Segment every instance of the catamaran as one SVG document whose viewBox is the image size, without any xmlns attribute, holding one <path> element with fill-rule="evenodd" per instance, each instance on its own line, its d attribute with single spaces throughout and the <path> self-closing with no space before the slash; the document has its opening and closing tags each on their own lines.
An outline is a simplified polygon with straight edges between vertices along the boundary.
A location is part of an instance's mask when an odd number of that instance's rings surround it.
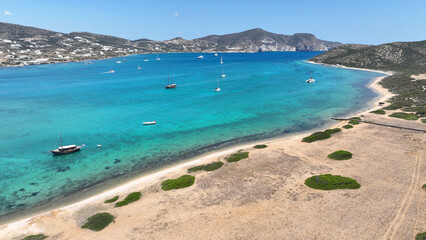
<svg viewBox="0 0 426 240">
<path fill-rule="evenodd" d="M 54 155 L 63 155 L 73 153 L 79 151 L 80 151 L 81 148 L 85 146 L 84 144 L 80 146 L 75 145 L 71 145 L 63 146 L 62 143 L 62 132 L 60 135 L 60 147 L 56 148 L 58 149 L 51 150 L 51 153 Z"/>
<path fill-rule="evenodd" d="M 164 87 L 167 89 L 171 89 L 176 88 L 177 84 L 174 84 L 173 81 L 173 76 L 172 78 L 171 85 L 170 82 L 170 77 L 168 77 L 168 84 Z"/>
<path fill-rule="evenodd" d="M 221 57 L 220 64 L 223 64 L 223 57 Z"/>
<path fill-rule="evenodd" d="M 312 69 L 310 72 L 310 77 L 307 81 L 306 79 L 306 83 L 311 83 L 315 82 L 315 80 L 312 76 Z"/>
</svg>

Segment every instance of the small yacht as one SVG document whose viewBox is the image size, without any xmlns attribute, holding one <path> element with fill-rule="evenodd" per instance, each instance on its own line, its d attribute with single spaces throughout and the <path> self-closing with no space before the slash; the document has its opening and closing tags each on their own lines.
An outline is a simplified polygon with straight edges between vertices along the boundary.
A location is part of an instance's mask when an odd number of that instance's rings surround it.
<svg viewBox="0 0 426 240">
<path fill-rule="evenodd" d="M 157 60 L 161 60 L 161 59 L 157 53 L 157 55 L 156 60 L 159 61 Z"/>
<path fill-rule="evenodd" d="M 223 64 L 223 57 L 221 57 L 220 64 Z"/>
<path fill-rule="evenodd" d="M 204 57 L 205 56 L 201 55 L 196 58 L 198 59 L 203 59 Z"/>
<path fill-rule="evenodd" d="M 124 59 L 122 61 L 124 62 L 128 60 Z"/>
<path fill-rule="evenodd" d="M 116 63 L 120 64 L 122 62 L 120 61 L 116 61 Z"/>
<path fill-rule="evenodd" d="M 170 79 L 168 76 L 168 84 L 164 87 L 167 89 L 172 89 L 176 88 L 177 84 L 174 84 L 173 81 L 173 76 L 170 84 Z"/>
<path fill-rule="evenodd" d="M 140 70 L 142 69 L 139 65 L 139 63 L 137 69 Z"/>
<path fill-rule="evenodd" d="M 154 125 L 158 122 L 156 121 L 151 121 L 147 122 L 143 122 L 143 125 Z"/>
<path fill-rule="evenodd" d="M 115 73 L 115 71 L 113 70 L 111 70 L 107 72 L 105 73 Z"/>
<path fill-rule="evenodd" d="M 216 53 L 213 55 L 216 57 L 218 57 L 218 54 Z"/>
<path fill-rule="evenodd" d="M 75 145 L 71 145 L 63 146 L 62 143 L 62 134 L 60 134 L 60 147 L 56 148 L 58 149 L 51 150 L 51 153 L 54 155 L 63 155 L 78 152 L 76 151 L 80 151 L 81 148 L 85 146 L 84 144 L 80 146 Z"/>
</svg>

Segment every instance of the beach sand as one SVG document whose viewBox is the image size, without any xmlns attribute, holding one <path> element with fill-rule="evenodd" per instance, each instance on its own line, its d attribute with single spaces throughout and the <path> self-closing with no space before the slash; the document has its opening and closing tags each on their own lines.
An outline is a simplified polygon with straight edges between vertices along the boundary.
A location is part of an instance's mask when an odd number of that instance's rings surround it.
<svg viewBox="0 0 426 240">
<path fill-rule="evenodd" d="M 253 149 L 251 144 L 208 155 L 140 178 L 77 203 L 18 221 L 0 226 L 0 239 L 20 239 L 27 235 L 43 233 L 53 239 L 413 239 L 416 233 L 426 231 L 426 191 L 420 188 L 426 181 L 425 147 L 426 139 L 425 133 L 361 123 L 334 135 L 330 138 L 312 143 L 302 143 L 301 139 L 305 134 L 286 139 L 264 142 L 269 146 L 264 149 Z M 340 190 L 326 191 L 311 189 L 304 185 L 305 179 L 313 175 L 328 173 L 354 178 L 362 185 L 358 190 Z M 161 190 L 160 181 L 184 175 L 188 167 L 219 160 L 225 162 L 224 167 L 212 172 L 198 172 L 193 174 L 196 178 L 194 185 L 188 188 L 166 192 Z M 115 216 L 115 222 L 99 232 L 80 229 L 86 218 L 98 212 L 109 212 Z M 426 125 L 416 121 L 412 122 L 369 113 L 363 112 L 364 119 L 426 129 Z M 124 207 L 114 208 L 113 204 L 103 204 L 105 200 L 118 194 L 122 200 L 129 192 L 142 191 L 141 199 Z M 250 152 L 249 158 L 235 163 L 226 163 L 224 158 L 240 148 Z M 342 161 L 328 160 L 327 155 L 337 150 L 348 150 L 354 154 L 353 159 Z M 370 85 L 384 95 L 377 101 L 384 101 L 393 95 L 378 85 L 379 78 Z M 347 122 L 337 122 L 336 127 L 342 126 Z"/>
</svg>

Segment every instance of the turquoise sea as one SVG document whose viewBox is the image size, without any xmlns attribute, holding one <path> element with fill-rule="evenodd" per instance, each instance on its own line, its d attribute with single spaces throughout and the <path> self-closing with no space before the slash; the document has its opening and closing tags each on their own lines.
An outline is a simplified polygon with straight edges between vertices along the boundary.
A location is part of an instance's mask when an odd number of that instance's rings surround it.
<svg viewBox="0 0 426 240">
<path fill-rule="evenodd" d="M 124 62 L 122 58 L 91 61 L 94 64 L 75 63 L 42 65 L 19 68 L 0 68 L 0 217 L 30 209 L 51 202 L 60 201 L 88 189 L 93 193 L 102 188 L 103 184 L 119 179 L 121 181 L 150 170 L 196 156 L 206 152 L 251 141 L 277 137 L 296 132 L 317 128 L 329 123 L 332 116 L 342 116 L 364 108 L 377 95 L 365 86 L 374 78 L 382 75 L 377 73 L 320 66 L 303 62 L 321 52 L 278 52 L 274 53 L 225 53 L 215 57 L 210 53 L 203 54 L 206 59 L 196 60 L 200 53 L 160 54 L 161 60 L 155 61 L 156 55 L 146 55 L 150 61 L 145 63 L 143 55 L 128 56 Z M 58 147 L 60 131 L 63 136 L 64 144 L 86 144 L 81 152 L 63 156 L 51 156 L 48 151 Z M 165 90 L 169 73 L 178 85 L 176 89 Z M 213 91 L 222 72 L 222 67 L 228 76 L 220 81 L 221 91 L 217 93 Z M 305 83 L 311 69 L 316 82 L 312 84 Z M 153 126 L 143 126 L 141 122 L 155 120 L 159 123 Z M 220 56 L 223 56 L 224 65 L 220 65 Z M 112 69 L 115 73 L 104 73 Z M 97 148 L 98 143 L 104 147 Z M 142 69 L 137 69 L 138 63 Z"/>
</svg>

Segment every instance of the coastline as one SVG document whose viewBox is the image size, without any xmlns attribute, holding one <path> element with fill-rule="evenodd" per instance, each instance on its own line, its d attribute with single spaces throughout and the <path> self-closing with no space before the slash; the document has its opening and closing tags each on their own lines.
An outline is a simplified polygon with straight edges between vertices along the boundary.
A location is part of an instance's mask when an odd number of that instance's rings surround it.
<svg viewBox="0 0 426 240">
<path fill-rule="evenodd" d="M 0 226 L 0 230 L 5 228 L 10 229 L 17 229 L 38 217 L 47 216 L 59 211 L 78 211 L 87 205 L 92 204 L 103 204 L 103 201 L 116 195 L 124 195 L 136 189 L 140 189 L 152 185 L 157 184 L 166 178 L 176 176 L 176 173 L 185 172 L 188 167 L 213 161 L 216 158 L 225 156 L 238 150 L 250 148 L 257 144 L 268 144 L 280 142 L 284 143 L 291 140 L 303 138 L 308 133 L 321 129 L 338 127 L 344 124 L 340 122 L 334 124 L 331 119 L 329 122 L 318 128 L 295 133 L 274 139 L 262 140 L 243 144 L 226 148 L 211 152 L 192 158 L 184 160 L 153 170 L 147 172 L 143 174 L 128 180 L 116 186 L 105 190 L 100 193 L 64 206 L 55 207 L 51 209 L 44 209 L 21 218 L 13 219 L 4 221 Z M 386 75 L 373 79 L 367 86 L 379 94 L 377 98 L 367 103 L 367 105 L 371 105 L 371 102 L 375 103 L 386 100 L 394 95 L 378 84 Z M 368 112 L 377 108 L 377 103 L 357 111 L 347 114 L 352 116 L 362 114 Z M 357 70 L 379 72 L 388 75 L 393 73 L 366 69 L 362 69 L 350 68 Z M 336 67 L 348 68 L 341 66 L 333 66 Z"/>
</svg>

